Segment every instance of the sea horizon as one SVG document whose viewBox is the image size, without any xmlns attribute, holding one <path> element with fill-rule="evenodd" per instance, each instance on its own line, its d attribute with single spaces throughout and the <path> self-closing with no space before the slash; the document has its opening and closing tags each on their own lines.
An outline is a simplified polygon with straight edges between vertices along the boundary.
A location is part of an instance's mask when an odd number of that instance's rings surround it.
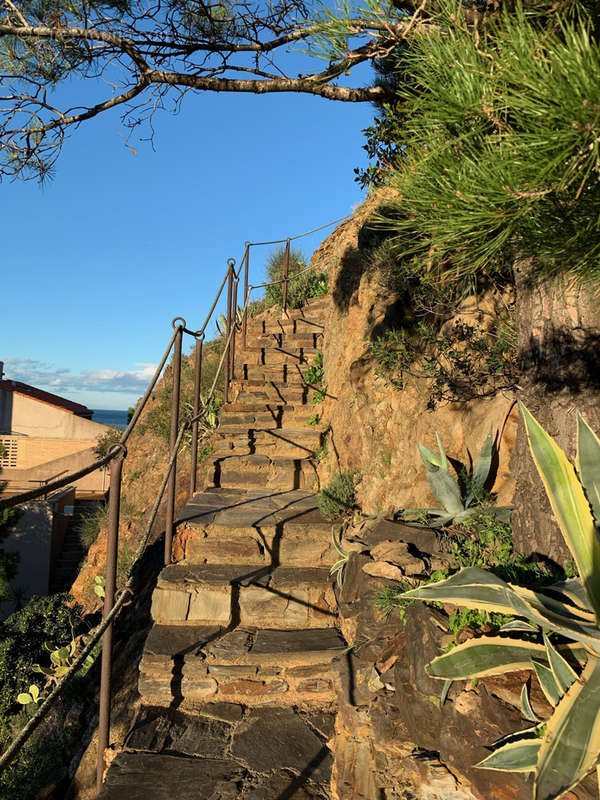
<svg viewBox="0 0 600 800">
<path fill-rule="evenodd" d="M 128 421 L 128 410 L 92 409 L 92 421 L 115 428 L 123 430 L 127 427 Z"/>
</svg>

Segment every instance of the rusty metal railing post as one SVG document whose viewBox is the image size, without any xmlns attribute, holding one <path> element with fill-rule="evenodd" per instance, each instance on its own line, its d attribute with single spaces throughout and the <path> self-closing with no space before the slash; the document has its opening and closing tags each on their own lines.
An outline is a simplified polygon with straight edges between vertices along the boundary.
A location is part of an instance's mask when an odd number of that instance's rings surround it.
<svg viewBox="0 0 600 800">
<path fill-rule="evenodd" d="M 289 237 L 286 241 L 285 249 L 284 272 L 283 294 L 282 311 L 284 315 L 287 311 L 288 295 L 289 274 L 290 262 L 290 241 Z"/>
<path fill-rule="evenodd" d="M 231 330 L 232 318 L 233 284 L 235 259 L 228 259 L 228 280 L 227 303 L 226 332 L 226 342 L 227 352 L 225 358 L 224 398 L 224 403 L 228 402 L 229 385 L 231 378 L 230 342 L 229 335 Z"/>
<path fill-rule="evenodd" d="M 237 314 L 238 310 L 237 301 L 239 278 L 234 276 L 233 287 L 232 312 L 232 318 L 233 332 L 230 341 L 230 360 L 231 364 L 230 377 L 231 381 L 235 379 L 235 363 L 236 343 L 236 339 L 238 324 Z"/>
<path fill-rule="evenodd" d="M 115 598 L 118 551 L 118 542 L 122 469 L 125 448 L 119 444 L 121 452 L 111 461 L 111 471 L 109 497 L 107 554 L 103 617 L 107 616 L 113 608 Z M 101 790 L 105 765 L 105 751 L 109 744 L 111 707 L 112 661 L 113 631 L 112 621 L 103 636 L 102 643 L 100 700 L 96 784 L 98 794 Z"/>
<path fill-rule="evenodd" d="M 172 368 L 173 372 L 172 389 L 171 420 L 169 446 L 169 453 L 172 458 L 176 443 L 178 430 L 181 374 L 181 358 L 183 331 L 187 324 L 183 318 L 175 318 L 172 323 L 177 332 L 173 347 L 173 353 Z M 176 457 L 169 478 L 167 493 L 166 508 L 165 536 L 164 559 L 166 566 L 171 562 L 171 557 L 174 521 L 176 484 Z"/>
<path fill-rule="evenodd" d="M 199 423 L 197 418 L 200 412 L 200 402 L 202 371 L 202 364 L 204 333 L 202 333 L 196 342 L 195 351 L 195 367 L 194 390 L 194 405 L 192 429 L 191 454 L 190 485 L 190 496 L 193 496 L 196 490 L 197 478 L 198 429 Z"/>
<path fill-rule="evenodd" d="M 243 296 L 244 304 L 243 328 L 242 337 L 242 346 L 244 350 L 246 346 L 247 329 L 248 307 L 249 268 L 250 242 L 245 242 L 244 269 L 244 292 Z"/>
</svg>

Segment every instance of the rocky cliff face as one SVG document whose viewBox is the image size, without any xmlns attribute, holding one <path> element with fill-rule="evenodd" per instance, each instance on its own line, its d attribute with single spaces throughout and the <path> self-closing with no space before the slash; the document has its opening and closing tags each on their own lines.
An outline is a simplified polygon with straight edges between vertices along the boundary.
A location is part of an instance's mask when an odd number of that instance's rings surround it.
<svg viewBox="0 0 600 800">
<path fill-rule="evenodd" d="M 514 395 L 508 392 L 466 403 L 439 404 L 434 410 L 428 407 L 430 379 L 410 377 L 404 389 L 398 390 L 376 374 L 377 364 L 367 356 L 367 345 L 382 328 L 400 324 L 403 312 L 397 298 L 382 286 L 369 262 L 369 253 L 360 247 L 360 235 L 380 198 L 371 197 L 357 210 L 351 219 L 338 227 L 315 253 L 311 263 L 329 272 L 330 289 L 333 297 L 333 313 L 325 335 L 323 350 L 327 397 L 320 410 L 324 422 L 330 425 L 327 459 L 318 466 L 321 483 L 325 485 L 336 471 L 359 470 L 362 477 L 357 493 L 364 513 L 438 505 L 427 484 L 416 443 L 434 446 L 437 430 L 449 456 L 468 464 L 469 454 L 474 461 L 491 428 L 497 437 L 499 457 L 495 487 L 499 504 L 510 504 L 515 485 L 508 466 L 515 439 L 517 416 L 513 405 Z M 460 310 L 460 316 L 472 324 L 482 324 L 496 313 L 499 298 L 490 293 L 482 298 L 468 300 Z"/>
</svg>

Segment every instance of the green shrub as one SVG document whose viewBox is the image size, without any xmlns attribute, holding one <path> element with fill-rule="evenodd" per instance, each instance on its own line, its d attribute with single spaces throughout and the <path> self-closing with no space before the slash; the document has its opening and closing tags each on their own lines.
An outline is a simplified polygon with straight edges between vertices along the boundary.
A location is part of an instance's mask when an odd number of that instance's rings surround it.
<svg viewBox="0 0 600 800">
<path fill-rule="evenodd" d="M 299 308 L 310 298 L 326 294 L 328 290 L 327 274 L 323 272 L 319 273 L 307 269 L 306 261 L 301 251 L 290 250 L 289 263 L 289 275 L 291 275 L 288 285 L 287 303 L 289 308 Z M 285 269 L 286 247 L 281 247 L 273 253 L 267 261 L 266 269 L 269 282 L 281 281 L 284 277 Z M 271 305 L 281 305 L 283 301 L 283 283 L 266 287 L 266 300 Z"/>
<path fill-rule="evenodd" d="M 140 426 L 140 433 L 148 432 L 165 441 L 169 442 L 172 395 L 172 370 L 170 365 L 165 372 L 161 387 L 155 391 L 149 408 L 143 417 Z M 194 358 L 192 354 L 182 359 L 179 419 L 180 424 L 186 420 L 191 420 L 193 415 L 194 399 Z M 222 336 L 204 343 L 201 388 L 202 397 L 207 397 L 215 377 L 221 355 L 223 351 L 224 341 Z M 222 395 L 217 388 L 211 410 L 217 413 L 222 403 Z M 190 442 L 188 435 L 183 442 Z"/>
<path fill-rule="evenodd" d="M 360 474 L 356 471 L 346 471 L 342 472 L 338 472 L 327 486 L 320 491 L 318 498 L 318 507 L 322 514 L 330 519 L 337 519 L 343 516 L 353 509 L 356 503 L 356 487 L 360 481 Z"/>
<path fill-rule="evenodd" d="M 100 504 L 93 512 L 82 517 L 76 527 L 77 534 L 83 546 L 87 549 L 96 541 L 102 525 L 107 516 L 108 506 L 104 504 Z"/>
<path fill-rule="evenodd" d="M 40 796 L 39 792 L 63 774 L 72 756 L 72 742 L 69 735 L 65 730 L 62 720 L 55 719 L 41 723 L 41 727 L 25 745 L 19 753 L 18 758 L 8 768 L 0 774 L 0 797 L 12 800 L 31 800 Z M 0 747 L 3 751 L 11 744 L 12 735 L 8 730 L 0 731 Z M 15 732 L 28 721 L 27 713 L 23 712 L 14 722 Z M 64 708 L 57 709 L 66 713 Z"/>
<path fill-rule="evenodd" d="M 440 402 L 463 402 L 479 397 L 486 397 L 515 386 L 518 374 L 516 333 L 514 319 L 509 313 L 485 330 L 457 321 L 440 333 L 435 321 L 424 319 L 397 330 L 390 329 L 368 344 L 368 355 L 377 362 L 375 373 L 397 389 L 403 389 L 407 376 L 431 379 L 428 407 L 433 408 Z"/>
<path fill-rule="evenodd" d="M 81 619 L 78 609 L 69 607 L 66 603 L 70 598 L 68 594 L 58 594 L 46 597 L 33 597 L 23 609 L 14 613 L 0 624 L 0 725 L 6 726 L 10 713 L 15 710 L 17 694 L 26 691 L 32 683 L 33 665 L 37 663 L 45 664 L 48 658 L 48 651 L 44 645 L 55 649 L 71 642 Z"/>
<path fill-rule="evenodd" d="M 102 458 L 108 454 L 113 446 L 119 443 L 123 431 L 113 428 L 111 428 L 99 436 L 95 447 L 94 448 L 94 453 L 98 458 Z"/>
<path fill-rule="evenodd" d="M 304 380 L 310 387 L 314 389 L 312 399 L 313 404 L 318 404 L 324 401 L 327 395 L 327 387 L 324 383 L 325 372 L 323 365 L 323 356 L 321 352 L 316 353 L 313 363 L 304 370 Z"/>
</svg>

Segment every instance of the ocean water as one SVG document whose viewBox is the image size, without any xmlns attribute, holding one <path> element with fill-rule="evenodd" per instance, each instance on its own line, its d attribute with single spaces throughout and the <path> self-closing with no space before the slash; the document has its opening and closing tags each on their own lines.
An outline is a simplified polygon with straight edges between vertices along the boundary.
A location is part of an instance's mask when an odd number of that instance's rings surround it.
<svg viewBox="0 0 600 800">
<path fill-rule="evenodd" d="M 111 427 L 123 430 L 127 427 L 128 417 L 128 411 L 124 410 L 100 410 L 92 409 L 92 420 L 99 423 L 111 426 Z"/>
</svg>

